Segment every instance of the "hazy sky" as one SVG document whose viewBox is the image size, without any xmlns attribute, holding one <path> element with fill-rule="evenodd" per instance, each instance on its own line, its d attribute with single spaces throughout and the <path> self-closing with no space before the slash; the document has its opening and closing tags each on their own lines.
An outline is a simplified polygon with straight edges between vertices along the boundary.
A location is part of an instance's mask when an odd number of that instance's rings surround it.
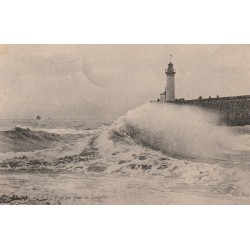
<svg viewBox="0 0 250 250">
<path fill-rule="evenodd" d="M 176 97 L 192 98 L 212 96 L 246 95 L 250 94 L 250 45 L 0 45 L 0 118 L 34 118 L 38 113 L 44 118 L 67 118 L 92 119 L 115 118 L 130 109 L 153 99 L 157 99 L 160 93 L 165 89 L 165 77 L 164 70 L 168 61 L 168 54 L 174 55 L 172 61 L 176 70 Z"/>
</svg>

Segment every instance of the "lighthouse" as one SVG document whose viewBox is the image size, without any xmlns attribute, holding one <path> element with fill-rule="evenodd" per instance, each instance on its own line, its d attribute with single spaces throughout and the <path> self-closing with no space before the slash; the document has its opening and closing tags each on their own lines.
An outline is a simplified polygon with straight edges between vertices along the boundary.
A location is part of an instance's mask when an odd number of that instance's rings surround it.
<svg viewBox="0 0 250 250">
<path fill-rule="evenodd" d="M 170 61 L 168 65 L 168 67 L 165 71 L 166 77 L 166 85 L 165 90 L 164 92 L 160 94 L 160 101 L 166 102 L 170 102 L 175 101 L 175 79 L 174 79 L 176 72 L 171 61 Z"/>
</svg>

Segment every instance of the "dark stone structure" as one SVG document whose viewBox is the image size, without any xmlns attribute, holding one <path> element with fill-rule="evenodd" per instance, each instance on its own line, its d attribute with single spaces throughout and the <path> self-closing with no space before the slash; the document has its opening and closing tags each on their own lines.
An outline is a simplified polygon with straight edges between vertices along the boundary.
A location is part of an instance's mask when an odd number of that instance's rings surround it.
<svg viewBox="0 0 250 250">
<path fill-rule="evenodd" d="M 180 105 L 188 105 L 197 106 L 209 111 L 215 112 L 215 113 L 219 114 L 220 119 L 220 123 L 223 124 L 233 126 L 239 126 L 250 125 L 250 95 L 246 95 L 244 96 L 221 97 L 220 97 L 203 99 L 200 97 L 197 99 L 191 100 L 177 99 L 172 103 Z"/>
</svg>

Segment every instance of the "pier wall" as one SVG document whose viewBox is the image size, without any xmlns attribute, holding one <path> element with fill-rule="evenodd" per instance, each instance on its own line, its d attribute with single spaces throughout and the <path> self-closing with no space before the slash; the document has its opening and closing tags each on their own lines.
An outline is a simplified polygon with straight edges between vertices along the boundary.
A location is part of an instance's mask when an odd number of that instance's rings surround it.
<svg viewBox="0 0 250 250">
<path fill-rule="evenodd" d="M 172 103 L 182 105 L 188 105 L 197 106 L 216 113 L 219 114 L 220 119 L 220 123 L 233 126 L 237 126 L 250 125 L 250 96 L 236 96 L 235 97 L 231 97 L 209 98 L 205 99 L 187 100 L 177 100 Z"/>
</svg>

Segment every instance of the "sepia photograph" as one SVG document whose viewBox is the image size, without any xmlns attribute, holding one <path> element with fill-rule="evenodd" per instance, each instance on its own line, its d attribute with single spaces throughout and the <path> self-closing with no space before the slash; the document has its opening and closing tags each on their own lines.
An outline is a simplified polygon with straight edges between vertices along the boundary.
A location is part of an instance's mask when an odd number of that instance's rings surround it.
<svg viewBox="0 0 250 250">
<path fill-rule="evenodd" d="M 140 44 L 91 44 L 59 44 L 27 45 L 10 44 L 0 46 L 0 189 L 0 204 L 5 205 L 142 205 L 239 204 L 250 204 L 250 45 L 230 44 L 154 44 L 150 45 Z"/>
<path fill-rule="evenodd" d="M 250 159 L 250 62 L 249 2 L 243 1 L 156 0 L 152 1 L 78 0 L 1 1 L 0 30 L 0 222 L 1 247 L 5 250 L 18 249 L 90 249 L 116 250 L 139 249 L 174 250 L 249 249 Z"/>
</svg>

